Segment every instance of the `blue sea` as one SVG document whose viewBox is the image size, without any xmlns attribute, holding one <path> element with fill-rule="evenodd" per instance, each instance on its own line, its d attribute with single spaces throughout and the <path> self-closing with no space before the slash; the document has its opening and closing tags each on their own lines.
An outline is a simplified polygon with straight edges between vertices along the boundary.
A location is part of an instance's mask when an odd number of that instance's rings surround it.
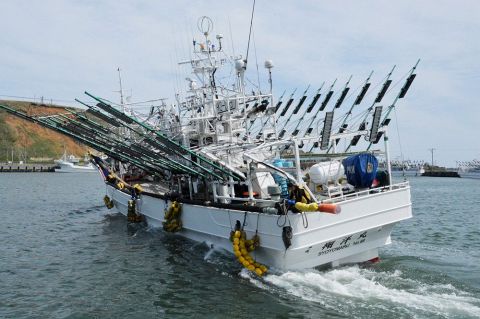
<svg viewBox="0 0 480 319">
<path fill-rule="evenodd" d="M 414 218 L 396 225 L 392 237 L 393 243 L 380 250 L 380 262 L 372 265 L 271 273 L 260 279 L 243 270 L 233 257 L 221 251 L 211 251 L 204 245 L 140 225 L 129 225 L 124 217 L 105 208 L 102 199 L 105 193 L 105 186 L 97 174 L 6 173 L 0 175 L 1 230 L 0 235 L 0 318 L 336 318 L 480 318 L 480 180 L 418 177 L 410 178 Z"/>
</svg>

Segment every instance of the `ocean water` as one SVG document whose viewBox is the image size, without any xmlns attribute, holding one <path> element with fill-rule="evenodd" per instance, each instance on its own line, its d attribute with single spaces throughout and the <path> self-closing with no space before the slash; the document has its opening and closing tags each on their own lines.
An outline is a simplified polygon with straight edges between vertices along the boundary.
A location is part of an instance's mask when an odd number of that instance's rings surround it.
<svg viewBox="0 0 480 319">
<path fill-rule="evenodd" d="M 381 263 L 365 266 L 351 266 L 329 269 L 271 273 L 260 279 L 241 269 L 232 257 L 221 251 L 210 251 L 207 246 L 143 226 L 127 224 L 126 218 L 106 209 L 102 203 L 105 187 L 97 174 L 12 173 L 0 175 L 1 230 L 0 235 L 0 318 L 303 318 L 480 318 L 480 180 L 411 177 L 414 218 L 397 225 L 392 235 L 393 243 L 380 251 Z"/>
</svg>

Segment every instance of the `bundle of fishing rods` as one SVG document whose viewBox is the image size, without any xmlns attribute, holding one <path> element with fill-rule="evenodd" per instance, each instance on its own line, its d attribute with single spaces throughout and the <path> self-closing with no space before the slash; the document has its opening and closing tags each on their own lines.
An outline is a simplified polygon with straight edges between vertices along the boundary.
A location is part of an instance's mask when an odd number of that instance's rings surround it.
<svg viewBox="0 0 480 319">
<path fill-rule="evenodd" d="M 118 110 L 103 100 L 89 93 L 84 93 L 96 101 L 96 105 L 90 105 L 79 100 L 75 100 L 87 107 L 88 112 L 108 125 L 93 120 L 82 113 L 66 109 L 70 113 L 67 115 L 63 114 L 44 116 L 32 116 L 0 104 L 0 108 L 13 115 L 70 137 L 100 152 L 117 161 L 130 164 L 150 174 L 163 178 L 173 175 L 183 174 L 213 180 L 227 181 L 232 178 L 236 181 L 244 180 L 244 176 L 230 170 L 220 163 L 215 162 L 191 150 L 145 123 L 136 118 Z M 128 139 L 124 134 L 120 134 L 120 127 L 129 132 Z"/>
</svg>

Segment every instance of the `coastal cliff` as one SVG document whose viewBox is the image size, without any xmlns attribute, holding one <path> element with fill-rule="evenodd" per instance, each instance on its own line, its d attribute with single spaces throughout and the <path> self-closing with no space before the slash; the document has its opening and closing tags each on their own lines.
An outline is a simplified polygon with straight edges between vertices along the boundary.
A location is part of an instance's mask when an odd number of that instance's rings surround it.
<svg viewBox="0 0 480 319">
<path fill-rule="evenodd" d="M 50 162 L 60 157 L 66 148 L 68 153 L 83 158 L 88 149 L 87 147 L 63 135 L 57 133 L 33 123 L 28 122 L 10 115 L 5 112 L 0 110 L 0 162 L 5 162 L 12 161 L 13 155 L 13 161 L 36 162 Z M 42 104 L 29 102 L 0 100 L 1 104 L 6 105 L 31 115 L 45 115 L 64 114 L 68 113 L 63 106 Z M 74 110 L 74 108 L 68 108 Z"/>
</svg>

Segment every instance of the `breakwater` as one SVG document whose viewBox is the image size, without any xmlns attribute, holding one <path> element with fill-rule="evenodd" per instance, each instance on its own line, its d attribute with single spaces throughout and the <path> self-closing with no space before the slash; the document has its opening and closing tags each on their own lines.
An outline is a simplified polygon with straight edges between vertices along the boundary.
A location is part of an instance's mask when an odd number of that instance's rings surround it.
<svg viewBox="0 0 480 319">
<path fill-rule="evenodd" d="M 455 171 L 426 171 L 426 172 L 422 174 L 422 176 L 435 177 L 460 177 L 458 173 Z"/>
<path fill-rule="evenodd" d="M 0 163 L 0 173 L 3 172 L 24 172 L 28 173 L 35 172 L 54 172 L 57 165 L 55 164 L 30 164 L 10 163 Z"/>
</svg>

